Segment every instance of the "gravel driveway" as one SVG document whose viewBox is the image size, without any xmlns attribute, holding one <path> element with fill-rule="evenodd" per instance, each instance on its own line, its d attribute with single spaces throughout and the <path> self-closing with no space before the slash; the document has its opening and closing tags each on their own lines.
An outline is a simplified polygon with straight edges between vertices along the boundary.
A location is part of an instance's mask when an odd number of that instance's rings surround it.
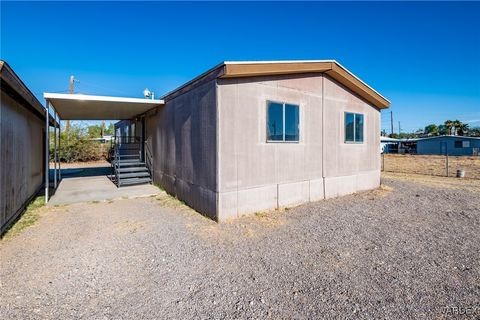
<svg viewBox="0 0 480 320">
<path fill-rule="evenodd" d="M 44 209 L 40 221 L 17 236 L 0 244 L 0 319 L 155 319 L 294 318 L 298 319 L 331 318 L 369 319 L 376 318 L 448 318 L 444 307 L 460 307 L 479 312 L 480 282 L 480 190 L 411 180 L 404 177 L 384 178 L 384 189 L 310 204 L 288 210 L 254 216 L 219 225 L 199 215 L 166 196 L 74 205 Z"/>
</svg>

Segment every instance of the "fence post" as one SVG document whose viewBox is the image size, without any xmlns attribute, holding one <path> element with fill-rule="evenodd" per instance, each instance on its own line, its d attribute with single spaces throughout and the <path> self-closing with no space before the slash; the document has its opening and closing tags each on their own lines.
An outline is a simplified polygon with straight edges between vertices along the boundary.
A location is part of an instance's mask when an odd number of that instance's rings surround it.
<svg viewBox="0 0 480 320">
<path fill-rule="evenodd" d="M 450 176 L 449 175 L 449 166 L 448 157 L 448 153 L 446 153 L 446 177 Z"/>
<path fill-rule="evenodd" d="M 382 167 L 381 171 L 384 172 L 385 170 L 385 163 L 384 152 L 381 153 L 382 161 Z"/>
</svg>

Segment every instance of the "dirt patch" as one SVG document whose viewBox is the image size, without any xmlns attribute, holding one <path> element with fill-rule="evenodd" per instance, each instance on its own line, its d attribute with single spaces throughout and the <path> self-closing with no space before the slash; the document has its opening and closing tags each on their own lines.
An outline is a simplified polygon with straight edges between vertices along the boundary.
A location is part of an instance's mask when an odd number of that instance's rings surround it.
<svg viewBox="0 0 480 320">
<path fill-rule="evenodd" d="M 124 220 L 126 221 L 121 221 L 116 223 L 116 229 L 121 232 L 127 232 L 134 233 L 143 228 L 147 225 L 147 221 L 138 221 L 132 220 L 134 221 L 128 220 Z"/>
<path fill-rule="evenodd" d="M 76 162 L 68 163 L 63 163 L 63 161 L 60 165 L 61 169 L 85 168 L 102 167 L 110 167 L 111 165 L 108 161 L 104 160 L 99 160 L 97 161 Z M 54 163 L 50 161 L 50 168 L 53 169 L 54 167 Z"/>
<path fill-rule="evenodd" d="M 439 176 L 446 176 L 446 169 L 447 165 L 445 156 L 429 155 L 412 155 L 390 154 L 384 154 L 384 172 L 410 173 Z M 455 177 L 457 169 L 462 169 L 466 171 L 465 179 L 480 179 L 480 157 L 468 156 L 448 156 L 448 176 Z"/>
</svg>

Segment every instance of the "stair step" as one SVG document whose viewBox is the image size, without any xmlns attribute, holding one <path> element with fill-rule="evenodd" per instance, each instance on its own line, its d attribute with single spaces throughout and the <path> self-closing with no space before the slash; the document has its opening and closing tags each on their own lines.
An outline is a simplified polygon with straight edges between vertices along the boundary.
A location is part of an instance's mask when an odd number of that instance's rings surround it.
<svg viewBox="0 0 480 320">
<path fill-rule="evenodd" d="M 130 166 L 134 165 L 139 166 L 145 166 L 145 162 L 141 162 L 137 160 L 120 160 L 118 163 L 121 167 L 126 166 Z"/>
<path fill-rule="evenodd" d="M 148 177 L 149 178 L 139 178 L 121 179 L 119 182 L 119 186 L 132 185 L 137 184 L 141 184 L 150 183 L 151 181 L 152 180 Z"/>
<path fill-rule="evenodd" d="M 119 168 L 116 170 L 120 173 L 129 172 L 135 172 L 148 171 L 148 169 L 144 166 L 140 167 L 131 167 Z"/>
<path fill-rule="evenodd" d="M 138 154 L 128 154 L 124 155 L 118 155 L 119 158 L 134 158 L 134 157 L 138 159 L 139 158 Z"/>
<path fill-rule="evenodd" d="M 139 178 L 147 177 L 150 178 L 150 176 L 149 172 L 145 171 L 141 171 L 143 172 L 124 173 L 120 173 L 119 175 L 119 179 L 121 180 L 125 179 L 138 177 Z"/>
</svg>

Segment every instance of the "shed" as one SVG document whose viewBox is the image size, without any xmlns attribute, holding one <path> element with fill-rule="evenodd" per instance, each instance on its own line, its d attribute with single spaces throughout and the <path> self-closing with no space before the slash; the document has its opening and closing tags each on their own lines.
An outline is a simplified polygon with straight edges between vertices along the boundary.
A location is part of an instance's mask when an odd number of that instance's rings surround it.
<svg viewBox="0 0 480 320">
<path fill-rule="evenodd" d="M 480 137 L 455 136 L 447 135 L 442 136 L 437 136 L 417 139 L 417 154 L 422 154 L 427 155 L 431 154 L 442 155 L 448 154 L 454 156 L 465 156 L 480 155 Z"/>
</svg>

